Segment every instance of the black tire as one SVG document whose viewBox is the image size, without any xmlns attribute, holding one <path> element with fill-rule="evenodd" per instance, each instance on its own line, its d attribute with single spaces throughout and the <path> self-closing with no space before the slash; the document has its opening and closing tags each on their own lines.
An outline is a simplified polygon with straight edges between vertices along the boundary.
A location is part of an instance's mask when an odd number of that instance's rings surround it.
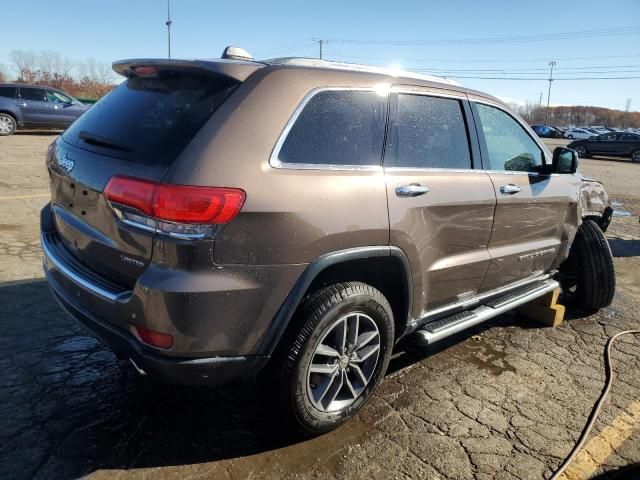
<svg viewBox="0 0 640 480">
<path fill-rule="evenodd" d="M 570 134 L 566 137 L 569 139 L 573 139 L 575 137 L 571 134 Z"/>
<path fill-rule="evenodd" d="M 274 380 L 278 390 L 277 402 L 290 426 L 295 432 L 304 436 L 318 435 L 333 430 L 355 415 L 366 402 L 382 381 L 390 359 L 394 340 L 394 323 L 392 310 L 388 302 L 381 292 L 369 285 L 357 282 L 346 282 L 325 287 L 306 297 L 292 320 L 292 325 L 280 344 L 270 367 L 269 379 Z M 312 397 L 314 388 L 330 391 L 336 374 L 318 380 L 311 371 L 311 365 L 317 358 L 320 342 L 325 342 L 335 325 L 356 313 L 360 315 L 358 322 L 373 320 L 379 334 L 379 346 L 375 366 L 367 366 L 371 373 L 368 383 L 360 383 L 360 391 L 351 404 L 337 410 L 323 411 L 316 406 Z M 355 382 L 341 381 L 334 391 L 343 392 L 343 386 L 349 394 L 353 393 Z M 327 358 L 325 362 L 334 364 L 346 378 L 351 366 L 343 367 L 338 366 L 342 360 Z M 351 354 L 342 354 L 352 359 L 358 356 L 355 345 Z M 335 398 L 341 398 L 339 393 Z"/>
<path fill-rule="evenodd" d="M 0 136 L 6 136 L 11 135 L 15 132 L 17 127 L 17 123 L 14 117 L 9 114 L 4 112 L 0 112 Z"/>
<path fill-rule="evenodd" d="M 566 297 L 572 302 L 583 308 L 590 310 L 598 310 L 611 304 L 615 291 L 616 281 L 612 253 L 604 234 L 598 225 L 593 220 L 585 220 L 578 230 L 568 258 L 562 268 L 563 288 Z"/>
<path fill-rule="evenodd" d="M 640 163 L 640 150 L 636 150 L 632 152 L 631 156 L 632 162 L 636 163 Z"/>
<path fill-rule="evenodd" d="M 574 149 L 578 154 L 579 158 L 587 158 L 589 155 L 587 150 L 585 146 L 581 145 L 577 145 Z"/>
</svg>

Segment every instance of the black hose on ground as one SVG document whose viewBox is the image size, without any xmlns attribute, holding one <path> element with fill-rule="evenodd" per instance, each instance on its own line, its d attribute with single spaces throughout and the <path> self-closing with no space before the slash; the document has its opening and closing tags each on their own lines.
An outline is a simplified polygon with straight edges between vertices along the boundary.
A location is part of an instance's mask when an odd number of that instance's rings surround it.
<svg viewBox="0 0 640 480">
<path fill-rule="evenodd" d="M 607 398 L 612 386 L 614 378 L 614 373 L 611 364 L 611 348 L 616 339 L 623 335 L 632 334 L 640 334 L 640 330 L 626 330 L 613 335 L 607 342 L 604 355 L 605 363 L 605 370 L 606 378 L 605 385 L 600 396 L 590 414 L 588 421 L 583 430 L 579 440 L 565 460 L 552 476 L 549 480 L 557 480 L 565 471 L 575 458 L 586 442 L 589 434 L 592 429 L 596 419 L 600 412 L 604 403 Z"/>
</svg>

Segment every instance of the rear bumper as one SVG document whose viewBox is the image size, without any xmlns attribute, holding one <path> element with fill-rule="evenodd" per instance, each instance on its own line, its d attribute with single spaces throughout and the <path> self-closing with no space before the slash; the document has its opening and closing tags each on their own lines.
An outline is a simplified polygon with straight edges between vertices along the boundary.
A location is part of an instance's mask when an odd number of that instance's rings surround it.
<svg viewBox="0 0 640 480">
<path fill-rule="evenodd" d="M 50 208 L 44 207 L 42 214 L 42 230 L 41 239 L 44 256 L 44 271 L 55 297 L 66 310 L 120 357 L 132 360 L 139 370 L 170 383 L 217 385 L 236 379 L 246 378 L 258 372 L 269 358 L 259 353 L 261 343 L 272 327 L 273 319 L 304 266 L 299 265 L 251 266 L 236 265 L 197 270 L 170 268 L 152 263 L 145 270 L 132 289 L 123 288 L 98 275 L 74 257 L 61 241 L 51 218 Z M 155 348 L 142 342 L 134 331 L 137 326 L 168 334 L 174 339 L 171 349 Z"/>
<path fill-rule="evenodd" d="M 134 337 L 115 328 L 107 323 L 95 317 L 71 301 L 52 275 L 45 267 L 46 276 L 54 296 L 59 303 L 70 315 L 84 326 L 96 338 L 104 344 L 116 354 L 118 358 L 130 360 L 140 374 L 147 374 L 159 380 L 175 384 L 211 386 L 215 386 L 250 377 L 254 375 L 266 364 L 268 357 L 256 356 L 219 356 L 200 358 L 179 358 L 166 356 L 147 349 Z"/>
</svg>

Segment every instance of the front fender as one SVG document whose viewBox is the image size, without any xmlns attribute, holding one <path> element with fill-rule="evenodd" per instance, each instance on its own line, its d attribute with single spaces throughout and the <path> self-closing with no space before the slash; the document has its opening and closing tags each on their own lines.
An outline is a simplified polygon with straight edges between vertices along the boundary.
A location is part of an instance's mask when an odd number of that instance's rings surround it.
<svg viewBox="0 0 640 480">
<path fill-rule="evenodd" d="M 607 193 L 602 183 L 598 181 L 583 177 L 580 195 L 580 201 L 579 206 L 581 219 L 592 219 L 596 221 L 604 232 L 606 230 L 611 219 L 611 215 L 613 210 Z"/>
</svg>

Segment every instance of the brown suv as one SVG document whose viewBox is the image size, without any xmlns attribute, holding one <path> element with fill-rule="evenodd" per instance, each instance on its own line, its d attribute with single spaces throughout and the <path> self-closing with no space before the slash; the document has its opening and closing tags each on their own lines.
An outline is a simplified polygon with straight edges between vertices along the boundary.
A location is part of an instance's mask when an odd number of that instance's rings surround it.
<svg viewBox="0 0 640 480">
<path fill-rule="evenodd" d="M 499 100 L 434 77 L 392 74 L 380 69 L 304 59 L 248 60 L 226 58 L 211 61 L 135 60 L 116 62 L 113 68 L 127 79 L 70 127 L 48 151 L 52 201 L 41 212 L 45 272 L 55 296 L 70 313 L 140 372 L 174 383 L 214 385 L 263 373 L 276 381 L 281 405 L 296 428 L 314 434 L 334 428 L 358 411 L 381 382 L 395 342 L 411 333 L 423 345 L 435 342 L 563 286 L 567 295 L 586 308 L 598 309 L 611 303 L 615 285 L 611 254 L 603 235 L 613 211 L 601 184 L 576 174 L 577 156 L 572 150 L 557 149 L 553 157 L 528 126 Z"/>
</svg>

